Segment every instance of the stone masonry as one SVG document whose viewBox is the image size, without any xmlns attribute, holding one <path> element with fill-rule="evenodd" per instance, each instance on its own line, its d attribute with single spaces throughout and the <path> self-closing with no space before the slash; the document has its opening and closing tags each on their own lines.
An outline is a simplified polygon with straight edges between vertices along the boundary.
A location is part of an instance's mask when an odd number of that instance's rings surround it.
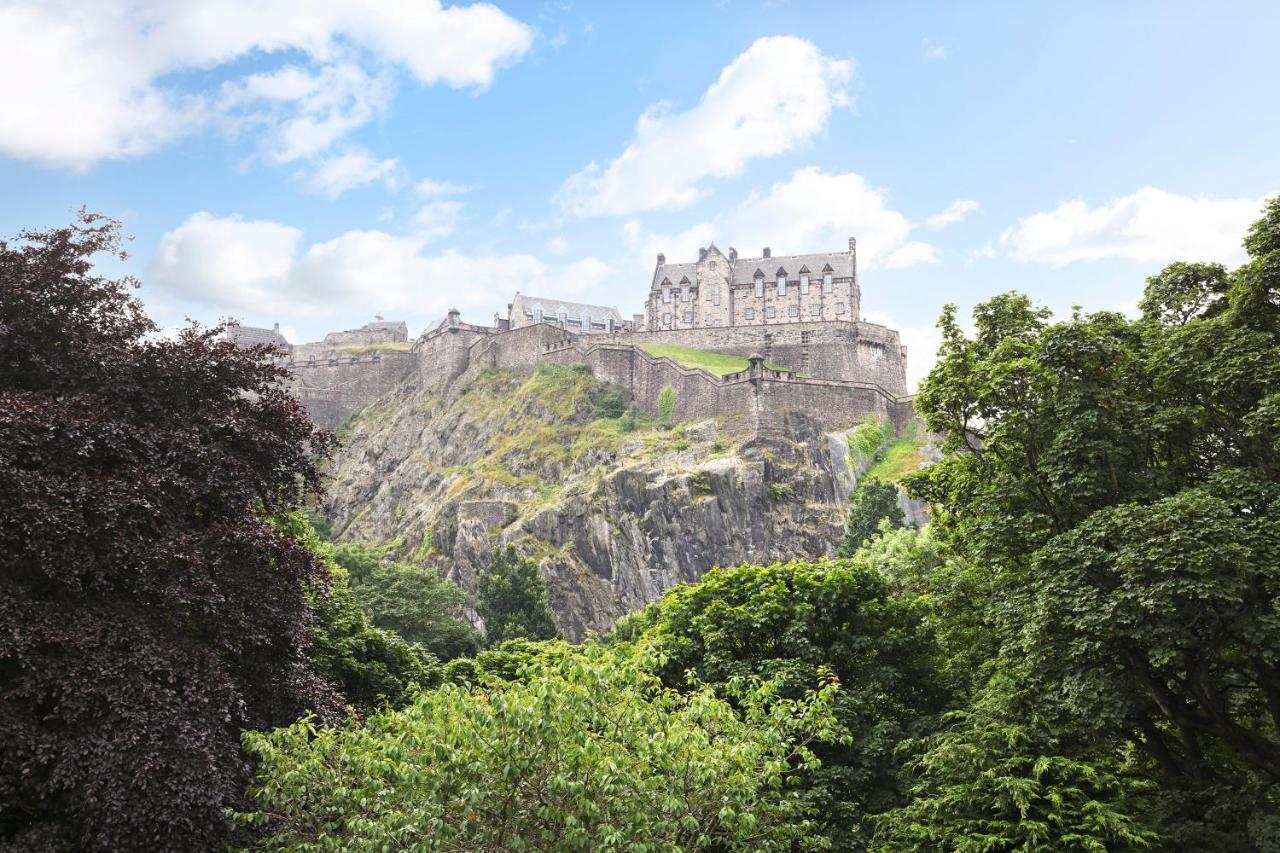
<svg viewBox="0 0 1280 853">
<path fill-rule="evenodd" d="M 740 258 L 732 248 L 727 255 L 712 245 L 700 251 L 697 263 L 667 264 L 660 254 L 644 314 L 625 322 L 616 308 L 515 295 L 506 318 L 496 317 L 492 327 L 465 323 L 455 309 L 406 348 L 405 324 L 380 322 L 353 331 L 328 334 L 322 343 L 298 345 L 285 362 L 294 374 L 292 388 L 319 424 L 334 428 L 405 381 L 442 393 L 461 393 L 474 378 L 489 368 L 531 373 L 541 363 L 588 364 L 600 380 L 622 387 L 641 410 L 655 416 L 659 392 L 669 385 L 676 391 L 676 420 L 711 417 L 729 418 L 758 433 L 768 433 L 788 412 L 803 411 L 834 428 L 873 415 L 904 424 L 913 411 L 905 380 L 906 351 L 894 329 L 862 321 L 854 239 L 846 252 L 774 257 L 767 247 L 758 258 Z M 722 377 L 652 354 L 645 345 L 672 344 L 747 358 L 745 370 Z"/>
</svg>

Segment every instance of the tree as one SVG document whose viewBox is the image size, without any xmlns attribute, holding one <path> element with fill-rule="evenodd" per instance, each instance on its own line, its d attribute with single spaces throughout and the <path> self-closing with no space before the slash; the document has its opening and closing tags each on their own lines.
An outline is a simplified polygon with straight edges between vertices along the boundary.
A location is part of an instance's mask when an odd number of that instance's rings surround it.
<svg viewBox="0 0 1280 853">
<path fill-rule="evenodd" d="M 803 789 L 818 805 L 825 830 L 833 835 L 838 849 L 861 849 L 866 842 L 865 817 L 899 802 L 897 745 L 923 717 L 941 709 L 941 696 L 935 686 L 933 648 L 920 607 L 892 596 L 887 580 L 876 567 L 854 566 L 849 561 L 814 561 L 712 570 L 697 584 L 676 586 L 646 612 L 643 636 L 663 656 L 662 677 L 669 686 L 696 689 L 700 684 L 727 685 L 747 676 L 777 681 L 779 696 L 798 697 L 824 672 L 830 672 L 843 687 L 834 707 L 840 735 L 813 746 L 823 765 L 804 776 Z"/>
<path fill-rule="evenodd" d="M 869 539 L 875 536 L 882 521 L 887 519 L 890 528 L 901 528 L 905 522 L 905 516 L 898 502 L 898 489 L 895 484 L 882 482 L 868 476 L 859 482 L 850 497 L 846 532 L 837 553 L 842 557 L 852 556 Z"/>
<path fill-rule="evenodd" d="M 458 618 L 467 597 L 457 585 L 439 577 L 433 570 L 385 560 L 383 549 L 359 543 L 340 543 L 333 547 L 334 559 L 351 572 L 351 588 L 354 599 L 376 627 L 394 632 L 405 640 L 421 646 L 443 661 L 475 654 L 479 647 L 478 633 Z"/>
<path fill-rule="evenodd" d="M 239 748 L 240 730 L 284 724 L 311 708 L 327 721 L 341 716 L 341 696 L 311 671 L 306 655 L 307 587 L 324 581 L 324 567 L 314 554 L 263 520 L 321 485 L 317 465 L 332 443 L 283 389 L 268 349 L 239 350 L 213 329 L 191 328 L 164 340 L 128 291 L 134 280 L 106 278 L 92 268 L 98 254 L 123 256 L 118 223 L 84 214 L 68 227 L 0 241 L 0 577 L 0 732 L 0 844 L 10 849 L 219 850 L 226 841 L 223 810 L 239 798 L 248 772 Z"/>
<path fill-rule="evenodd" d="M 673 420 L 676 406 L 676 392 L 673 386 L 667 385 L 660 390 L 657 402 L 658 417 L 661 423 L 665 426 L 670 426 Z"/>
<path fill-rule="evenodd" d="M 328 849 L 378 851 L 391 849 L 613 851 L 630 850 L 806 850 L 821 842 L 812 820 L 812 808 L 790 788 L 795 769 L 813 766 L 806 744 L 813 736 L 829 736 L 834 683 L 818 684 L 800 700 L 767 700 L 770 687 L 742 685 L 737 694 L 738 710 L 706 688 L 682 694 L 665 688 L 651 673 L 653 659 L 626 648 L 593 645 L 525 673 L 522 679 L 474 687 L 450 685 L 425 693 L 401 712 L 388 710 L 338 728 L 322 728 L 309 719 L 273 733 L 248 733 L 246 743 L 260 763 L 254 810 L 238 816 L 241 823 L 266 826 L 268 849 L 297 849 L 318 843 Z"/>
<path fill-rule="evenodd" d="M 1117 757 L 1104 754 L 1079 758 L 1057 752 L 1057 738 L 1041 719 L 1014 711 L 1013 681 L 998 674 L 971 708 L 948 714 L 945 729 L 920 740 L 920 755 L 909 764 L 915 775 L 909 803 L 876 818 L 874 849 L 888 851 L 1130 851 L 1153 848 L 1159 837 L 1135 818 L 1138 801 L 1149 792 L 1152 784 L 1123 771 Z"/>
<path fill-rule="evenodd" d="M 946 459 L 910 479 L 909 488 L 933 502 L 939 533 L 953 552 L 987 569 L 1002 657 L 1057 725 L 1133 744 L 1143 752 L 1164 792 L 1203 805 L 1201 818 L 1223 836 L 1248 840 L 1276 806 L 1269 793 L 1280 778 L 1280 622 L 1280 379 L 1280 199 L 1272 199 L 1244 242 L 1252 260 L 1230 274 L 1213 265 L 1174 264 L 1149 281 L 1137 322 L 1113 313 L 1079 314 L 1057 324 L 1023 297 L 1007 293 L 975 308 L 976 335 L 962 333 L 950 308 L 943 316 L 941 358 L 916 399 L 929 428 L 944 435 Z M 1223 807 L 1222 791 L 1229 791 L 1239 806 Z"/>
<path fill-rule="evenodd" d="M 533 561 L 519 557 L 512 546 L 495 551 L 493 563 L 480 572 L 477 582 L 477 611 L 485 626 L 485 645 L 496 646 L 508 639 L 523 638 L 536 640 L 557 637 L 554 619 L 549 607 L 546 585 Z"/>
</svg>

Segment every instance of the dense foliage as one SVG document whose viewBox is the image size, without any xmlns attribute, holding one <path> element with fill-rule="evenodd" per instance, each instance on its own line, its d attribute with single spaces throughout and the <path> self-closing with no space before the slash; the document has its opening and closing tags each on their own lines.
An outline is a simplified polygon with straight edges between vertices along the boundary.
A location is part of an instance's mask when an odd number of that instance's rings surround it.
<svg viewBox="0 0 1280 853">
<path fill-rule="evenodd" d="M 546 585 L 532 560 L 520 558 L 512 546 L 495 551 L 492 564 L 480 572 L 477 581 L 477 611 L 485 626 L 485 644 L 494 647 L 512 638 L 549 639 L 558 635 L 549 605 Z"/>
<path fill-rule="evenodd" d="M 844 557 L 852 556 L 869 539 L 876 534 L 882 521 L 887 520 L 891 528 L 901 528 L 905 522 L 905 516 L 898 502 L 898 486 L 868 477 L 859 481 L 850 497 L 845 536 L 838 549 L 838 555 Z"/>
<path fill-rule="evenodd" d="M 934 648 L 920 607 L 893 596 L 884 575 L 875 568 L 838 561 L 816 561 L 712 570 L 699 584 L 677 586 L 646 614 L 644 634 L 663 655 L 662 677 L 670 686 L 729 685 L 749 675 L 777 680 L 780 695 L 798 697 L 811 686 L 820 672 L 830 671 L 843 687 L 833 707 L 841 739 L 814 745 L 823 765 L 805 777 L 805 791 L 818 804 L 826 831 L 833 834 L 841 849 L 857 849 L 865 842 L 863 816 L 897 803 L 897 747 L 916 721 L 938 709 L 941 700 L 932 672 Z"/>
<path fill-rule="evenodd" d="M 969 590 L 988 603 L 983 628 L 994 640 L 995 654 L 1026 700 L 1075 758 L 1132 749 L 1132 761 L 1159 786 L 1144 815 L 1169 844 L 1185 849 L 1273 850 L 1279 841 L 1275 787 L 1280 780 L 1280 438 L 1280 199 L 1275 199 L 1244 241 L 1252 260 L 1232 273 L 1217 265 L 1174 264 L 1149 281 L 1137 322 L 1114 313 L 1080 314 L 1057 324 L 1023 297 L 1007 293 L 977 307 L 973 337 L 963 334 L 950 310 L 944 315 L 940 360 L 921 390 L 917 403 L 930 429 L 942 434 L 947 458 L 913 479 L 913 489 L 931 501 L 946 548 L 969 564 Z"/>
<path fill-rule="evenodd" d="M 16 849 L 161 850 L 216 848 L 225 836 L 222 812 L 238 798 L 248 773 L 239 749 L 239 730 L 287 724 L 309 708 L 330 720 L 341 714 L 341 697 L 311 671 L 305 654 L 307 605 L 304 589 L 324 579 L 324 567 L 310 551 L 262 519 L 319 486 L 316 460 L 331 443 L 276 382 L 282 373 L 255 351 L 243 351 L 221 340 L 217 330 L 188 329 L 174 339 L 161 339 L 129 292 L 130 280 L 110 280 L 92 270 L 94 255 L 121 253 L 118 225 L 84 214 L 77 225 L 0 242 L 0 577 L 0 732 L 0 844 Z"/>
<path fill-rule="evenodd" d="M 333 560 L 348 571 L 353 598 L 376 627 L 393 632 L 404 639 L 425 649 L 442 661 L 475 654 L 479 647 L 479 634 L 461 619 L 461 612 L 466 602 L 466 594 L 455 584 L 443 579 L 433 570 L 414 565 L 386 560 L 385 549 L 360 543 L 335 543 L 331 549 Z"/>
<path fill-rule="evenodd" d="M 832 737 L 831 703 L 837 686 L 817 683 L 798 701 L 773 697 L 770 687 L 737 683 L 734 707 L 704 687 L 681 693 L 665 688 L 651 672 L 654 660 L 629 648 L 589 646 L 549 665 L 533 663 L 520 679 L 470 687 L 450 685 L 422 694 L 411 706 L 337 728 L 319 727 L 310 719 L 272 733 L 247 735 L 247 747 L 261 759 L 261 781 L 254 791 L 257 809 L 237 819 L 268 828 L 267 848 L 301 850 L 547 850 L 582 851 L 793 850 L 821 842 L 810 820 L 812 806 L 790 786 L 797 770 L 815 764 L 805 744 L 812 736 Z"/>
</svg>

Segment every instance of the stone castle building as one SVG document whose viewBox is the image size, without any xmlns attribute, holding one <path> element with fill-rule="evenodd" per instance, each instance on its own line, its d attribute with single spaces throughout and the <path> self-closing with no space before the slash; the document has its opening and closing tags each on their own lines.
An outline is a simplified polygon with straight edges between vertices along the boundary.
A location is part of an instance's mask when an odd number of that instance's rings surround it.
<svg viewBox="0 0 1280 853">
<path fill-rule="evenodd" d="M 726 256 L 713 244 L 700 251 L 698 261 L 669 264 L 659 255 L 643 314 L 625 320 L 618 308 L 515 294 L 505 318 L 495 314 L 492 326 L 466 323 L 456 309 L 409 344 L 405 324 L 379 321 L 351 331 L 331 333 L 321 342 L 296 345 L 286 358 L 294 376 L 292 388 L 318 422 L 333 428 L 403 383 L 446 393 L 461 393 L 476 376 L 488 369 L 531 371 L 542 363 L 587 364 L 600 380 L 622 387 L 643 411 L 656 416 L 658 395 L 669 385 L 676 391 L 676 420 L 706 417 L 737 418 L 746 428 L 765 433 L 789 412 L 803 412 L 829 426 L 849 425 L 870 415 L 904 424 L 914 412 L 906 385 L 906 352 L 896 331 L 862 320 L 855 240 L 850 239 L 847 252 L 775 256 L 765 247 L 760 257 L 742 258 L 731 248 Z M 663 343 L 743 357 L 743 370 L 721 377 L 656 353 Z"/>
<path fill-rule="evenodd" d="M 646 307 L 646 328 L 652 331 L 830 321 L 858 321 L 860 297 L 856 269 L 856 240 L 850 238 L 847 252 L 782 256 L 774 257 L 767 246 L 757 258 L 740 257 L 734 248 L 725 255 L 713 244 L 699 252 L 698 262 L 667 264 L 665 254 L 659 254 Z"/>
</svg>

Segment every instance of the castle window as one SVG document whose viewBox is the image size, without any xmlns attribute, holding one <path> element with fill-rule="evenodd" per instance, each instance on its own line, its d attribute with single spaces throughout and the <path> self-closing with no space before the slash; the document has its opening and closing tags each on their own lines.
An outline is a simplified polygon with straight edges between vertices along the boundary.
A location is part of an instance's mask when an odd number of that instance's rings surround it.
<svg viewBox="0 0 1280 853">
<path fill-rule="evenodd" d="M 788 308 L 788 316 L 794 318 L 799 316 L 799 305 L 790 305 Z"/>
<path fill-rule="evenodd" d="M 611 316 L 606 318 L 605 325 L 606 331 L 611 334 L 614 332 L 614 320 Z"/>
<path fill-rule="evenodd" d="M 779 272 L 777 279 L 777 296 L 785 296 L 787 289 L 787 281 L 785 273 Z"/>
<path fill-rule="evenodd" d="M 592 326 L 590 314 L 584 311 L 581 317 L 581 324 L 584 331 L 590 332 Z"/>
<path fill-rule="evenodd" d="M 836 314 L 841 315 L 845 314 L 846 310 L 845 303 L 841 302 L 836 302 Z"/>
<path fill-rule="evenodd" d="M 766 319 L 772 319 L 776 317 L 776 310 L 774 306 L 768 306 L 765 310 L 765 315 Z"/>
<path fill-rule="evenodd" d="M 672 321 L 672 315 L 668 313 L 667 314 L 663 314 L 662 323 L 665 328 L 670 328 Z"/>
<path fill-rule="evenodd" d="M 749 320 L 755 320 L 755 308 L 748 308 L 744 310 L 744 319 Z"/>
<path fill-rule="evenodd" d="M 821 312 L 821 306 L 815 303 L 809 305 L 809 314 L 812 316 L 820 316 Z"/>
<path fill-rule="evenodd" d="M 762 275 L 758 275 L 755 279 L 755 296 L 760 299 L 764 294 L 764 280 Z"/>
<path fill-rule="evenodd" d="M 558 318 L 561 325 L 563 326 L 567 324 L 567 312 L 563 311 L 558 312 Z"/>
<path fill-rule="evenodd" d="M 824 273 L 823 277 L 822 288 L 823 293 L 832 293 L 832 273 Z"/>
<path fill-rule="evenodd" d="M 543 320 L 543 310 L 541 306 L 534 306 L 533 313 L 533 318 L 535 323 L 541 323 Z"/>
<path fill-rule="evenodd" d="M 808 275 L 801 275 L 800 280 L 800 293 L 804 295 L 809 293 L 810 279 Z"/>
<path fill-rule="evenodd" d="M 687 303 L 690 299 L 690 289 L 688 285 L 681 286 L 681 300 Z"/>
<path fill-rule="evenodd" d="M 721 295 L 720 286 L 716 284 L 711 290 L 712 300 L 714 305 L 719 306 L 721 303 Z"/>
<path fill-rule="evenodd" d="M 665 303 L 671 303 L 671 292 L 669 288 L 663 288 L 662 293 L 662 301 Z"/>
<path fill-rule="evenodd" d="M 685 311 L 683 314 L 683 323 L 691 325 L 693 322 L 693 311 Z"/>
</svg>

